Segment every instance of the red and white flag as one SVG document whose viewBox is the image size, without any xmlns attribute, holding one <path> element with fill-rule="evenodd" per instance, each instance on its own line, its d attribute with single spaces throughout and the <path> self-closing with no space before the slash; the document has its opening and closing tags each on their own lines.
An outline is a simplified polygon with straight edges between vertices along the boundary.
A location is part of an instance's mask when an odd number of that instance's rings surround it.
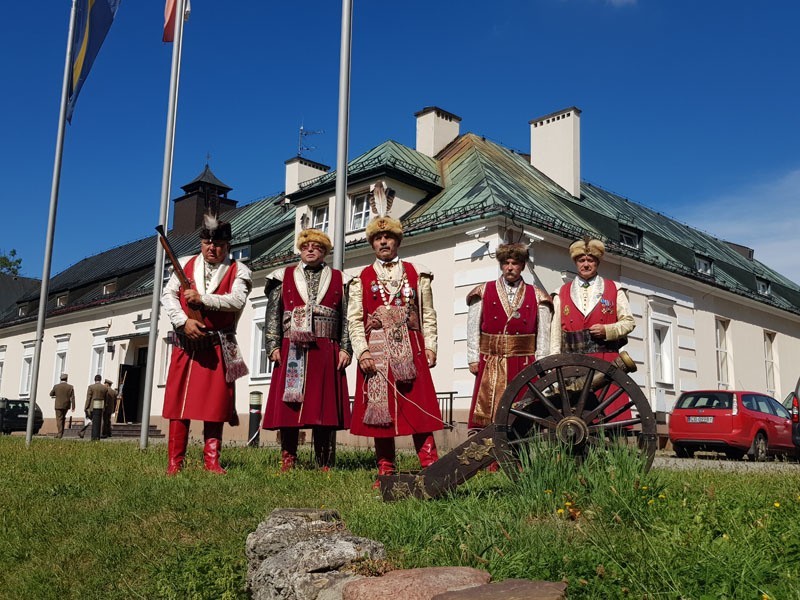
<svg viewBox="0 0 800 600">
<path fill-rule="evenodd" d="M 162 40 L 164 42 L 174 42 L 174 35 L 175 19 L 177 7 L 177 0 L 166 0 L 165 9 L 164 28 Z M 190 0 L 186 0 L 184 15 L 184 21 L 188 20 L 191 10 Z"/>
</svg>

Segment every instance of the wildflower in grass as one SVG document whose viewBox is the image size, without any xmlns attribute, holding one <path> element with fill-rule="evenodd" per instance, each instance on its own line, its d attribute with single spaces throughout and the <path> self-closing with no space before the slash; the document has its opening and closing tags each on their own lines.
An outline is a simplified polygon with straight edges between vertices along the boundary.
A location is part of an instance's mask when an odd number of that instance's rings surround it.
<svg viewBox="0 0 800 600">
<path fill-rule="evenodd" d="M 643 490 L 647 490 L 648 488 L 648 486 L 642 486 L 641 489 Z"/>
<path fill-rule="evenodd" d="M 651 499 L 648 500 L 647 504 L 650 505 L 654 504 L 655 500 L 651 498 Z"/>
<path fill-rule="evenodd" d="M 659 494 L 658 497 L 660 499 L 666 499 L 666 495 L 662 493 L 663 494 Z"/>
<path fill-rule="evenodd" d="M 723 539 L 727 541 L 728 540 L 730 540 L 730 538 L 729 534 L 725 533 L 723 533 L 722 536 Z"/>
<path fill-rule="evenodd" d="M 564 503 L 566 507 L 568 507 L 572 506 L 573 503 L 569 501 L 567 501 Z"/>
<path fill-rule="evenodd" d="M 543 492 L 546 494 L 551 494 L 554 492 L 550 489 L 547 489 Z M 800 499 L 800 496 L 797 498 Z"/>
<path fill-rule="evenodd" d="M 564 512 L 565 512 L 564 509 L 560 508 L 556 511 L 559 516 L 563 516 Z"/>
<path fill-rule="evenodd" d="M 779 508 L 780 506 L 780 502 L 776 501 L 773 505 L 775 508 Z"/>
</svg>

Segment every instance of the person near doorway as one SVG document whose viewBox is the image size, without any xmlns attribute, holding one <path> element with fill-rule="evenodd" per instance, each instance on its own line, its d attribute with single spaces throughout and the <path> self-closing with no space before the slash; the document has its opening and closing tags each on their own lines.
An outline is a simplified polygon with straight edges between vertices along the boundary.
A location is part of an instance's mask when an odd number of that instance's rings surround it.
<svg viewBox="0 0 800 600">
<path fill-rule="evenodd" d="M 84 437 L 86 429 L 92 425 L 93 409 L 93 405 L 95 401 L 101 402 L 104 410 L 107 403 L 108 390 L 107 386 L 103 384 L 101 375 L 97 374 L 94 378 L 94 383 L 88 386 L 86 400 L 84 408 L 86 419 L 85 423 L 78 434 L 80 438 Z"/>
<path fill-rule="evenodd" d="M 55 415 L 57 430 L 56 437 L 60 439 L 63 436 L 67 411 L 75 412 L 75 400 L 74 387 L 68 383 L 68 376 L 65 372 L 60 375 L 60 381 L 51 390 L 50 395 L 54 400 Z"/>
<path fill-rule="evenodd" d="M 116 406 L 118 393 L 113 387 L 113 382 L 109 379 L 105 379 L 104 382 L 107 388 L 106 402 L 104 407 L 102 428 L 100 437 L 107 438 L 112 436 L 111 423 L 111 418 Z"/>
</svg>

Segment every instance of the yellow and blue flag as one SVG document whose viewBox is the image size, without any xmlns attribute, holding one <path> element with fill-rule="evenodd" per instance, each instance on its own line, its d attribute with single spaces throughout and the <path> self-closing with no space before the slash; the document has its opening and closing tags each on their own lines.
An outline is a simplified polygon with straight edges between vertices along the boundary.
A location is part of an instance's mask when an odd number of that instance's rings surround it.
<svg viewBox="0 0 800 600">
<path fill-rule="evenodd" d="M 90 69 L 111 26 L 120 4 L 121 0 L 78 0 L 76 7 L 75 27 L 72 44 L 72 53 L 67 106 L 67 120 L 71 122 L 72 115 L 78 95 L 88 75 Z"/>
</svg>

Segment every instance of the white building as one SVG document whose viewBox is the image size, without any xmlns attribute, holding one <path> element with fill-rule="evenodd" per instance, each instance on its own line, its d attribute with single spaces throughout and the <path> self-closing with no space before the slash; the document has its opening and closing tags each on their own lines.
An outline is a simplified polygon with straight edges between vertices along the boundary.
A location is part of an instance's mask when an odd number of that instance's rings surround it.
<svg viewBox="0 0 800 600">
<path fill-rule="evenodd" d="M 800 287 L 756 260 L 751 249 L 713 237 L 580 179 L 580 110 L 573 107 L 530 121 L 531 155 L 516 153 L 474 134 L 460 134 L 460 118 L 434 106 L 416 113 L 416 149 L 388 140 L 349 162 L 345 268 L 353 274 L 374 258 L 363 237 L 369 216 L 366 195 L 370 185 L 381 179 L 397 192 L 391 215 L 402 218 L 406 233 L 400 257 L 427 265 L 434 271 L 434 299 L 439 318 L 439 355 L 433 378 L 439 392 L 453 392 L 455 420 L 464 423 L 474 380 L 466 365 L 466 294 L 474 285 L 499 276 L 493 252 L 505 237 L 530 243 L 533 267 L 524 276 L 553 293 L 574 275 L 567 245 L 587 233 L 605 240 L 607 252 L 599 272 L 626 286 L 637 325 L 626 348 L 640 368 L 633 376 L 657 412 L 667 413 L 681 390 L 722 387 L 763 391 L 780 399 L 793 387 L 798 374 L 792 357 L 800 356 Z M 61 372 L 68 372 L 82 405 L 84 390 L 96 373 L 125 384 L 125 421 L 140 422 L 149 327 L 155 240 L 154 236 L 91 256 L 55 276 L 51 282 L 48 314 L 42 348 L 37 400 L 45 415 L 44 433 L 55 429 L 49 392 Z M 236 383 L 241 426 L 226 433 L 226 439 L 246 439 L 248 398 L 259 391 L 265 400 L 270 380 L 269 364 L 262 350 L 262 331 L 266 299 L 263 292 L 266 273 L 295 259 L 294 237 L 304 223 L 325 229 L 334 237 L 335 174 L 319 163 L 298 156 L 286 162 L 285 193 L 240 207 L 227 197 L 230 189 L 207 169 L 183 188 L 186 194 L 175 200 L 175 225 L 169 236 L 178 254 L 196 253 L 203 194 L 207 191 L 221 195 L 234 231 L 233 254 L 247 261 L 254 273 L 254 288 L 239 324 L 238 336 L 252 374 Z M 38 292 L 26 295 L 0 318 L 0 397 L 29 397 Z M 159 426 L 169 349 L 169 324 L 163 312 L 160 316 L 151 422 Z"/>
</svg>

